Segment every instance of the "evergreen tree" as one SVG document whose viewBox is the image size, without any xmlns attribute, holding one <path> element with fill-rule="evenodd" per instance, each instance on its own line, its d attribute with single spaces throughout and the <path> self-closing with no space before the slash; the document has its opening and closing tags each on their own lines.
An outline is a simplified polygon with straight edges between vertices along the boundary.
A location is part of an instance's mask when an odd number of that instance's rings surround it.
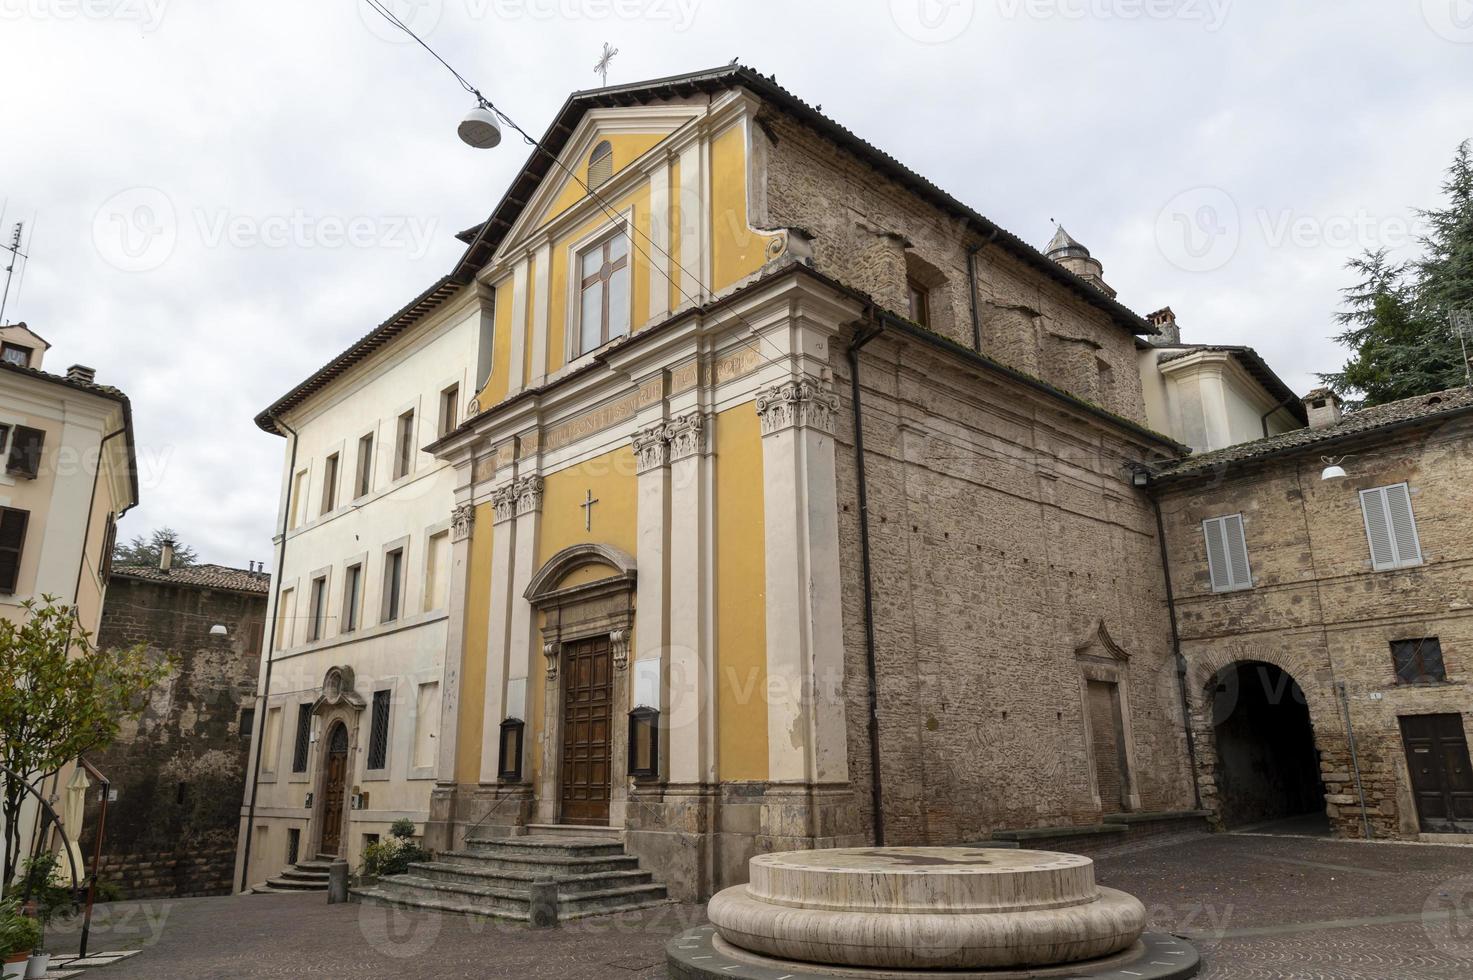
<svg viewBox="0 0 1473 980">
<path fill-rule="evenodd" d="M 194 549 L 180 541 L 178 534 L 169 527 L 156 529 L 148 539 L 138 534 L 129 543 L 118 542 L 115 547 L 113 560 L 116 565 L 147 565 L 157 567 L 161 559 L 162 545 L 165 540 L 174 540 L 173 567 L 187 567 L 198 563 L 198 556 Z"/>
<path fill-rule="evenodd" d="M 1467 384 L 1467 368 L 1458 331 L 1464 331 L 1473 350 L 1473 224 L 1473 153 L 1467 140 L 1458 149 L 1442 188 L 1448 200 L 1445 208 L 1418 212 L 1429 228 L 1422 240 L 1423 256 L 1413 263 L 1391 263 L 1385 249 L 1368 251 L 1346 265 L 1359 276 L 1359 282 L 1343 291 L 1346 306 L 1335 317 L 1344 330 L 1334 339 L 1350 348 L 1353 354 L 1340 371 L 1319 376 L 1352 407 L 1376 405 Z"/>
</svg>

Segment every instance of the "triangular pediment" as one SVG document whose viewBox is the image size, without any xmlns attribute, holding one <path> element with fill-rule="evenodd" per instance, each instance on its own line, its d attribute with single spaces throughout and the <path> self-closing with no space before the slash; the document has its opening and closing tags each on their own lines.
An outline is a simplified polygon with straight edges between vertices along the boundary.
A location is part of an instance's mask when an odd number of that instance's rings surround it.
<svg viewBox="0 0 1473 980">
<path fill-rule="evenodd" d="M 582 117 L 558 156 L 558 164 L 551 165 L 495 253 L 491 265 L 515 254 L 540 235 L 543 228 L 586 201 L 588 195 L 582 184 L 587 182 L 590 153 L 601 142 L 608 140 L 613 150 L 612 175 L 597 188 L 602 196 L 619 193 L 629 177 L 629 169 L 656 152 L 658 147 L 701 115 L 705 106 L 675 104 L 592 109 Z"/>
</svg>

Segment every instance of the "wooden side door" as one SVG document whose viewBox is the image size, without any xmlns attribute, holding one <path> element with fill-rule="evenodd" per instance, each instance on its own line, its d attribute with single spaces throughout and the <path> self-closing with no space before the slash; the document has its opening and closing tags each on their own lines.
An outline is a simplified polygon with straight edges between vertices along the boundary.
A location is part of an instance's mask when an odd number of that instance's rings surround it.
<svg viewBox="0 0 1473 980">
<path fill-rule="evenodd" d="M 329 735 L 325 764 L 326 770 L 323 792 L 321 842 L 318 853 L 337 857 L 341 851 L 341 831 L 343 822 L 348 761 L 348 737 L 346 727 L 340 723 L 335 725 Z"/>
<path fill-rule="evenodd" d="M 611 652 L 607 636 L 566 644 L 563 651 L 564 696 L 563 701 L 563 740 L 561 778 L 561 823 L 606 826 L 609 820 L 612 752 L 611 738 L 612 702 Z"/>
<path fill-rule="evenodd" d="M 1116 685 L 1105 681 L 1088 680 L 1086 685 L 1087 693 L 1087 711 L 1097 784 L 1103 813 L 1119 813 L 1125 811 L 1127 798 L 1123 724 Z"/>
<path fill-rule="evenodd" d="M 1402 716 L 1400 720 L 1413 794 L 1417 804 L 1420 830 L 1430 833 L 1473 833 L 1473 775 L 1461 715 L 1449 714 Z"/>
</svg>

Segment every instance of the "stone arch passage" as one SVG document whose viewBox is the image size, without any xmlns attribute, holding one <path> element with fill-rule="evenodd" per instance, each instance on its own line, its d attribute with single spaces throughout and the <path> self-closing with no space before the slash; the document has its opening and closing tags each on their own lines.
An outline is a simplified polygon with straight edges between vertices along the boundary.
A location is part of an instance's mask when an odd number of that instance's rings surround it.
<svg viewBox="0 0 1473 980">
<path fill-rule="evenodd" d="M 1217 671 L 1205 692 L 1212 707 L 1212 729 L 1216 744 L 1216 776 L 1220 818 L 1224 827 L 1230 828 L 1325 811 L 1325 794 L 1320 775 L 1319 754 L 1304 692 L 1295 679 L 1280 667 L 1261 661 L 1238 661 Z"/>
</svg>

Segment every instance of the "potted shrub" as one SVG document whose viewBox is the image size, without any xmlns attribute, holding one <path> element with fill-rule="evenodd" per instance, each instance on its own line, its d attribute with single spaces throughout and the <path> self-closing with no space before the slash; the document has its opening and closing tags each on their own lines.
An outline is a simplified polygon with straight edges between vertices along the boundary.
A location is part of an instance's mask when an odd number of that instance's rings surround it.
<svg viewBox="0 0 1473 980">
<path fill-rule="evenodd" d="M 77 904 L 73 890 L 58 882 L 59 875 L 65 875 L 60 866 L 60 858 L 55 854 L 47 853 L 26 861 L 21 881 L 17 890 L 21 894 L 30 896 L 28 910 L 40 927 L 41 934 L 30 957 L 25 980 L 40 980 L 46 975 L 51 957 L 45 948 L 45 931 L 52 922 L 69 918 L 76 914 Z"/>
<path fill-rule="evenodd" d="M 23 915 L 13 902 L 0 908 L 0 952 L 4 958 L 3 973 L 4 980 L 21 980 L 25 975 L 29 958 L 41 938 L 41 926 L 36 920 Z"/>
<path fill-rule="evenodd" d="M 389 838 L 367 845 L 364 850 L 360 882 L 368 885 L 382 877 L 407 873 L 410 863 L 429 861 L 432 855 L 414 840 L 415 824 L 406 818 L 402 818 L 391 825 Z"/>
</svg>

